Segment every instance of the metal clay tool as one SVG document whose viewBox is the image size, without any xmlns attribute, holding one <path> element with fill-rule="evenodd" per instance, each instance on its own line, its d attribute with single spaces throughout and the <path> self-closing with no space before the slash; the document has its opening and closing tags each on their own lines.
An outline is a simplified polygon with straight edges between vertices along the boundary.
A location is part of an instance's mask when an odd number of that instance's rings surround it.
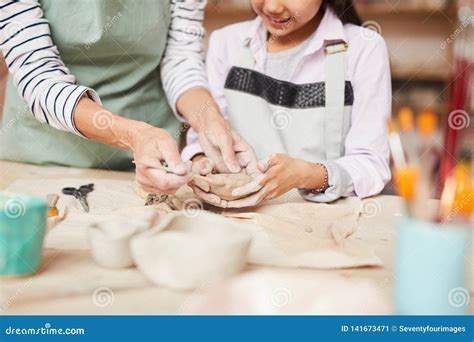
<svg viewBox="0 0 474 342">
<path fill-rule="evenodd" d="M 66 195 L 70 195 L 75 197 L 79 201 L 85 212 L 89 212 L 89 206 L 87 200 L 87 195 L 94 190 L 94 184 L 88 184 L 82 186 L 77 189 L 73 187 L 67 187 L 62 189 L 62 193 Z"/>
</svg>

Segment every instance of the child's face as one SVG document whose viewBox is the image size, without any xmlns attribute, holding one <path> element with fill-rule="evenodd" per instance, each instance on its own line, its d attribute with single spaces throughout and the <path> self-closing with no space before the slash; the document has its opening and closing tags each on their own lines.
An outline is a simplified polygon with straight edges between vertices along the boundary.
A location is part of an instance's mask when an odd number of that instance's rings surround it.
<svg viewBox="0 0 474 342">
<path fill-rule="evenodd" d="M 323 0 L 251 0 L 252 6 L 255 12 L 261 17 L 269 32 L 272 35 L 283 37 L 295 32 L 310 22 L 316 15 L 320 9 Z"/>
</svg>

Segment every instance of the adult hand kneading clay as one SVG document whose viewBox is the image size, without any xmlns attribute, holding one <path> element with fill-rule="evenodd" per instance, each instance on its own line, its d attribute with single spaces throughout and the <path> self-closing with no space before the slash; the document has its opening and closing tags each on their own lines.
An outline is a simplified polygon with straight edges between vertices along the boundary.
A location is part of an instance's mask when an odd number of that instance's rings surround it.
<svg viewBox="0 0 474 342">
<path fill-rule="evenodd" d="M 190 217 L 183 213 L 173 213 L 164 217 L 154 229 L 145 232 L 133 238 L 131 245 L 132 256 L 139 270 L 155 284 L 181 289 L 192 289 L 203 286 L 209 285 L 240 272 L 246 264 L 248 251 L 252 236 L 244 230 L 239 229 L 242 224 L 217 215 L 202 212 L 196 217 Z"/>
</svg>

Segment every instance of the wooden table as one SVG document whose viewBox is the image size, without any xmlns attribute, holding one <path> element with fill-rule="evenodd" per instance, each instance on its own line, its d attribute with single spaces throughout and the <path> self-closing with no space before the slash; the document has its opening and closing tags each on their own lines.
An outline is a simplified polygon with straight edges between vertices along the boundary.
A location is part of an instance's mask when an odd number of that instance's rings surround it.
<svg viewBox="0 0 474 342">
<path fill-rule="evenodd" d="M 115 270 L 104 269 L 95 264 L 87 250 L 66 248 L 47 248 L 44 253 L 41 271 L 33 277 L 6 279 L 0 279 L 0 313 L 9 314 L 162 314 L 179 314 L 189 298 L 193 293 L 153 286 L 137 269 Z M 354 237 L 363 239 L 372 245 L 376 253 L 383 261 L 384 267 L 376 268 L 364 268 L 328 271 L 320 270 L 303 270 L 297 271 L 315 274 L 337 274 L 347 278 L 367 279 L 374 283 L 387 298 L 391 297 L 394 277 L 393 270 L 394 247 L 397 235 L 396 224 L 401 218 L 404 204 L 400 198 L 393 196 L 379 196 L 368 200 L 377 207 L 377 213 L 373 215 L 362 215 L 359 220 L 357 232 Z M 133 173 L 56 167 L 44 167 L 0 161 L 0 190 L 4 189 L 17 179 L 45 179 L 57 177 L 87 179 L 95 178 L 129 180 L 133 180 Z M 114 287 L 112 303 L 103 307 L 93 300 L 93 292 L 102 287 L 109 287 L 112 283 Z M 472 252 L 468 258 L 468 268 L 473 269 Z M 470 309 L 473 313 L 473 294 L 471 290 Z M 472 273 L 468 273 L 470 285 L 474 283 Z M 434 201 L 427 205 L 435 205 Z M 258 267 L 248 267 L 253 270 Z"/>
</svg>

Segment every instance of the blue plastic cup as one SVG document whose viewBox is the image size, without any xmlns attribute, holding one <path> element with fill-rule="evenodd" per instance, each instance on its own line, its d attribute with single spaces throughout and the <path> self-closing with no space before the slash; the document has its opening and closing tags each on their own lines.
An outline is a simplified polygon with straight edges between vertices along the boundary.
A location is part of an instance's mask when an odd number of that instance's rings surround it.
<svg viewBox="0 0 474 342">
<path fill-rule="evenodd" d="M 23 276 L 35 273 L 39 270 L 41 260 L 43 243 L 46 230 L 47 208 L 47 203 L 46 199 L 34 197 L 30 197 L 5 193 L 0 193 L 0 276 Z"/>
<path fill-rule="evenodd" d="M 471 228 L 461 225 L 444 225 L 427 222 L 421 222 L 409 219 L 402 222 L 399 228 L 399 237 L 397 253 L 395 263 L 395 303 L 398 314 L 407 315 L 461 315 L 466 313 L 469 305 L 470 296 L 465 284 L 466 262 L 466 254 L 469 248 Z"/>
</svg>

